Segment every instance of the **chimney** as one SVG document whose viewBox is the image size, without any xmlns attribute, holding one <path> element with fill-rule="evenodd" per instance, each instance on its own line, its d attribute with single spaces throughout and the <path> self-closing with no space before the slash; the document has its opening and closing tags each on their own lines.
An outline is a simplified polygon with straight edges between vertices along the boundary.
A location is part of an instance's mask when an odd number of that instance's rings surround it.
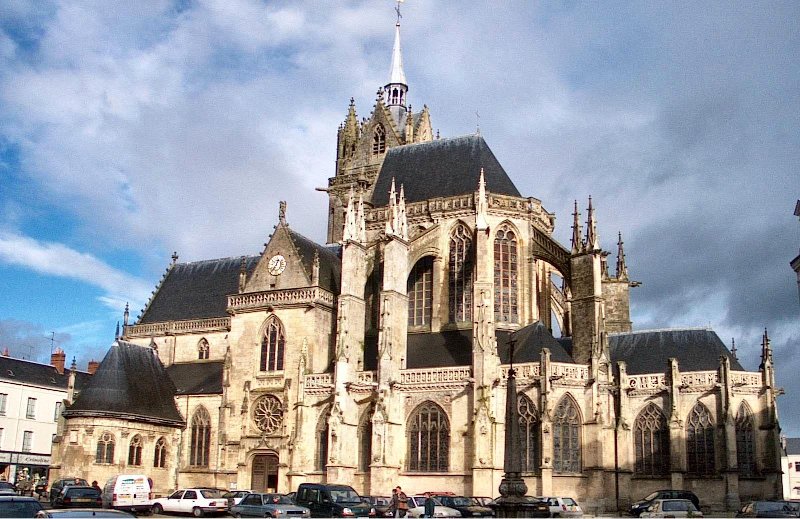
<svg viewBox="0 0 800 519">
<path fill-rule="evenodd" d="M 51 365 L 57 370 L 59 374 L 63 374 L 65 369 L 65 360 L 66 356 L 64 351 L 60 348 L 56 348 L 54 352 L 51 355 Z"/>
<path fill-rule="evenodd" d="M 99 362 L 95 360 L 89 360 L 87 370 L 90 375 L 92 375 L 95 373 L 99 366 Z"/>
<path fill-rule="evenodd" d="M 10 355 L 9 349 L 6 347 L 2 352 L 2 356 L 7 357 L 11 356 Z"/>
</svg>

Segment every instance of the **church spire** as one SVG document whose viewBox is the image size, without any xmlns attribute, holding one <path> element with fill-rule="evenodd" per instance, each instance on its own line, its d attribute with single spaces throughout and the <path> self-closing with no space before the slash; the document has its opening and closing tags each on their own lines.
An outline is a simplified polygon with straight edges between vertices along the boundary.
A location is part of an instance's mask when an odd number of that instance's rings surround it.
<svg viewBox="0 0 800 519">
<path fill-rule="evenodd" d="M 572 254 L 583 252 L 584 246 L 582 235 L 582 231 L 580 221 L 580 214 L 578 211 L 577 200 L 574 201 L 573 223 L 572 248 Z"/>
<path fill-rule="evenodd" d="M 618 248 L 616 270 L 616 275 L 618 279 L 622 280 L 626 280 L 628 276 L 627 265 L 626 265 L 624 249 L 623 247 L 624 243 L 621 237 L 621 232 L 618 232 Z"/>
<path fill-rule="evenodd" d="M 593 206 L 592 205 L 592 199 L 590 195 L 589 200 L 586 238 L 586 248 L 590 251 L 594 251 L 599 249 L 599 241 L 597 236 L 596 223 Z"/>
<path fill-rule="evenodd" d="M 396 123 L 400 123 L 402 115 L 406 114 L 406 97 L 408 89 L 408 85 L 403 68 L 400 38 L 400 4 L 403 0 L 397 0 L 397 21 L 395 27 L 395 35 L 390 70 L 389 81 L 384 88 L 385 100 L 386 104 L 394 118 Z"/>
</svg>

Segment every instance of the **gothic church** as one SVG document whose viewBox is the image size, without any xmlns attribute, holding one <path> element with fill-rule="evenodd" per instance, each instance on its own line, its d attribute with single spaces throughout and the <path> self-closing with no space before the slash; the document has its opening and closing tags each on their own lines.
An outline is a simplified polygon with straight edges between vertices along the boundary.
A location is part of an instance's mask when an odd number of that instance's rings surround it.
<svg viewBox="0 0 800 519">
<path fill-rule="evenodd" d="M 745 499 L 780 495 L 779 432 L 772 353 L 765 333 L 759 370 L 746 371 L 713 331 L 707 329 L 633 330 L 630 318 L 628 268 L 620 236 L 613 274 L 598 239 L 597 218 L 590 198 L 585 222 L 575 206 L 571 244 L 566 247 L 553 238 L 555 217 L 535 197 L 523 196 L 480 134 L 444 139 L 433 133 L 428 107 L 412 112 L 396 24 L 389 82 L 380 90 L 371 114 L 360 122 L 352 99 L 338 134 L 336 172 L 328 182 L 329 208 L 326 246 L 313 242 L 290 228 L 290 211 L 281 203 L 276 229 L 260 255 L 170 264 L 138 320 L 126 324 L 87 387 L 66 407 L 53 446 L 52 479 L 67 475 L 100 480 L 121 473 L 151 476 L 157 495 L 190 485 L 291 492 L 302 482 L 348 483 L 364 494 L 387 495 L 398 483 L 409 493 L 449 490 L 465 495 L 496 497 L 503 472 L 505 427 L 520 427 L 523 475 L 531 495 L 572 495 L 588 512 L 616 511 L 658 488 L 693 489 L 708 510 L 733 510 Z M 519 423 L 504 424 L 506 381 L 511 361 L 517 371 Z"/>
</svg>

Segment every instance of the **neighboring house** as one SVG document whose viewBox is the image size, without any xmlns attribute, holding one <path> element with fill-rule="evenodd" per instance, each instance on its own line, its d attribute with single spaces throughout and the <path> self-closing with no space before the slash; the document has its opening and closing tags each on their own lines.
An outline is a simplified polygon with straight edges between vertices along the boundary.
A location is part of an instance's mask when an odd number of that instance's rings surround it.
<svg viewBox="0 0 800 519">
<path fill-rule="evenodd" d="M 410 111 L 397 24 L 390 76 L 367 119 L 359 119 L 352 100 L 338 132 L 336 172 L 328 181 L 327 245 L 315 243 L 289 227 L 285 203 L 280 205 L 277 224 L 261 254 L 181 263 L 176 255 L 136 323 L 126 325 L 89 386 L 64 413 L 66 425 L 54 448 L 54 472 L 98 480 L 117 473 L 149 474 L 159 495 L 173 488 L 202 486 L 288 492 L 305 482 L 348 483 L 364 494 L 387 495 L 398 484 L 409 493 L 447 489 L 462 495 L 496 496 L 504 471 L 505 398 L 512 343 L 517 380 L 524 476 L 530 494 L 572 496 L 589 512 L 615 511 L 656 489 L 670 488 L 694 490 L 706 508 L 734 510 L 746 499 L 780 497 L 780 448 L 772 351 L 765 332 L 758 370 L 747 370 L 710 329 L 632 331 L 629 273 L 621 236 L 617 239 L 615 269 L 599 244 L 598 221 L 591 198 L 584 224 L 575 203 L 571 244 L 563 245 L 553 238 L 555 218 L 536 197 L 522 195 L 480 134 L 439 139 L 432 130 L 429 110 Z M 325 143 L 307 141 L 309 154 Z"/>
<path fill-rule="evenodd" d="M 783 438 L 784 454 L 781 461 L 783 474 L 783 497 L 786 499 L 800 499 L 800 438 Z"/>
<path fill-rule="evenodd" d="M 22 474 L 34 479 L 47 476 L 51 459 L 52 441 L 57 432 L 59 419 L 65 403 L 86 384 L 89 373 L 76 370 L 74 364 L 71 369 L 65 369 L 65 353 L 57 348 L 51 356 L 50 365 L 10 357 L 6 354 L 0 356 L 0 476 L 14 483 Z"/>
</svg>

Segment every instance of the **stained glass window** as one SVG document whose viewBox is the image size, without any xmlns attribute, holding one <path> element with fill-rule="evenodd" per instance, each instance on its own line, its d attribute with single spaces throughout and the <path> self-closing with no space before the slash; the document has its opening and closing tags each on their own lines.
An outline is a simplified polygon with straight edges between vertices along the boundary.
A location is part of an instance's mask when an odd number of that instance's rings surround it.
<svg viewBox="0 0 800 519">
<path fill-rule="evenodd" d="M 360 472 L 364 472 L 368 471 L 371 463 L 372 439 L 372 410 L 370 410 L 363 415 L 357 431 L 358 436 L 359 448 L 358 467 Z"/>
<path fill-rule="evenodd" d="M 742 402 L 738 410 L 735 421 L 737 456 L 737 462 L 739 474 L 746 477 L 756 475 L 754 436 L 754 422 L 753 415 L 749 407 L 746 403 Z"/>
<path fill-rule="evenodd" d="M 464 224 L 459 224 L 451 234 L 450 240 L 449 261 L 449 317 L 451 322 L 472 321 L 473 258 L 471 231 Z"/>
<path fill-rule="evenodd" d="M 525 395 L 519 393 L 517 403 L 519 416 L 520 436 L 522 459 L 522 472 L 538 472 L 539 466 L 539 445 L 540 441 L 539 430 L 539 420 L 538 413 L 535 404 Z"/>
<path fill-rule="evenodd" d="M 275 316 L 271 316 L 268 320 L 265 326 L 261 346 L 261 350 L 260 371 L 278 371 L 283 370 L 285 339 L 282 324 Z"/>
<path fill-rule="evenodd" d="M 698 401 L 691 411 L 687 420 L 687 472 L 693 476 L 712 475 L 715 471 L 715 455 L 714 426 L 709 409 Z"/>
<path fill-rule="evenodd" d="M 104 432 L 98 440 L 95 463 L 102 464 L 109 464 L 113 463 L 115 441 L 113 435 L 108 432 Z"/>
<path fill-rule="evenodd" d="M 564 396 L 556 407 L 553 418 L 553 468 L 556 473 L 579 473 L 581 469 L 581 442 L 580 438 L 581 424 L 580 414 L 576 404 L 570 396 Z"/>
<path fill-rule="evenodd" d="M 129 446 L 128 465 L 132 465 L 137 466 L 142 464 L 142 437 L 137 434 L 131 440 Z"/>
<path fill-rule="evenodd" d="M 204 407 L 199 407 L 192 418 L 191 429 L 190 458 L 189 464 L 193 466 L 201 466 L 206 467 L 209 463 L 211 428 L 211 421 L 209 413 Z"/>
<path fill-rule="evenodd" d="M 210 350 L 209 344 L 205 338 L 204 338 L 199 341 L 198 346 L 198 360 L 204 360 L 209 358 Z"/>
<path fill-rule="evenodd" d="M 166 463 L 167 451 L 166 440 L 163 436 L 155 443 L 154 458 L 154 467 L 159 468 L 166 468 Z"/>
<path fill-rule="evenodd" d="M 414 266 L 408 279 L 407 288 L 409 300 L 408 308 L 409 312 L 408 326 L 417 326 L 430 325 L 432 313 L 432 289 L 433 267 L 433 259 L 430 255 L 418 261 Z"/>
<path fill-rule="evenodd" d="M 373 144 L 372 153 L 375 155 L 380 154 L 384 152 L 386 148 L 386 136 L 384 127 L 379 123 L 375 128 L 373 132 Z"/>
<path fill-rule="evenodd" d="M 408 425 L 408 470 L 422 472 L 443 472 L 448 470 L 449 462 L 449 447 L 450 441 L 449 422 L 443 409 L 433 402 L 428 401 L 420 405 L 411 415 Z"/>
<path fill-rule="evenodd" d="M 667 474 L 669 470 L 670 451 L 669 434 L 666 417 L 657 405 L 650 403 L 639 414 L 634 425 L 635 471 L 636 475 L 657 476 Z"/>
<path fill-rule="evenodd" d="M 494 282 L 495 292 L 494 305 L 495 319 L 497 323 L 518 323 L 518 268 L 517 243 L 515 233 L 507 224 L 498 229 L 494 243 Z"/>
</svg>

